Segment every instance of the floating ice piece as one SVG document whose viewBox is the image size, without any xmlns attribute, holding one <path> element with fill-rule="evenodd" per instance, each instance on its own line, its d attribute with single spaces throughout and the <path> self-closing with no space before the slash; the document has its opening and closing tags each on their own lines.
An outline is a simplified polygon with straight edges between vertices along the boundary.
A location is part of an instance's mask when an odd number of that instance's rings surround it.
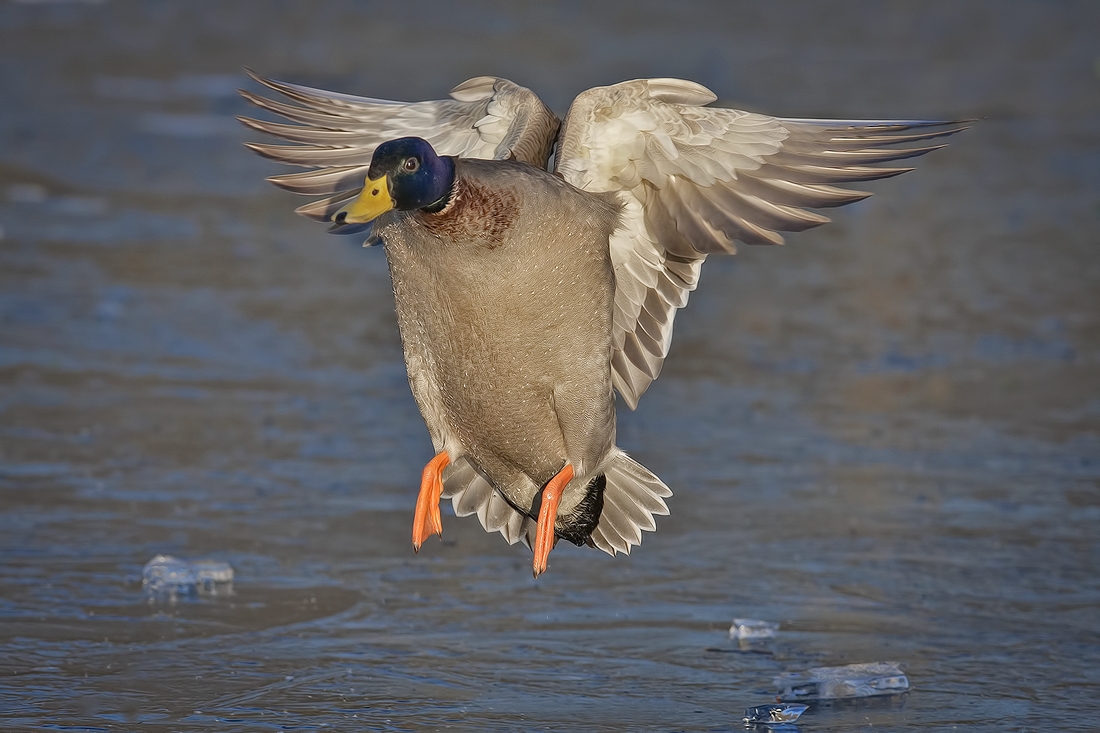
<svg viewBox="0 0 1100 733">
<path fill-rule="evenodd" d="M 809 706 L 799 704 L 769 704 L 746 709 L 742 720 L 747 724 L 783 724 L 795 722 Z"/>
<path fill-rule="evenodd" d="M 751 640 L 773 638 L 781 626 L 778 623 L 754 619 L 740 618 L 735 618 L 729 632 L 730 639 Z"/>
<path fill-rule="evenodd" d="M 779 698 L 784 701 L 854 698 L 898 694 L 909 691 L 908 679 L 895 662 L 875 662 L 833 667 L 812 668 L 800 673 L 781 675 L 774 680 L 779 689 Z"/>
<path fill-rule="evenodd" d="M 166 594 L 173 595 L 193 593 L 208 595 L 226 594 L 230 592 L 234 574 L 232 569 L 227 563 L 208 559 L 188 561 L 165 555 L 158 554 L 143 567 L 143 585 L 150 594 Z"/>
</svg>

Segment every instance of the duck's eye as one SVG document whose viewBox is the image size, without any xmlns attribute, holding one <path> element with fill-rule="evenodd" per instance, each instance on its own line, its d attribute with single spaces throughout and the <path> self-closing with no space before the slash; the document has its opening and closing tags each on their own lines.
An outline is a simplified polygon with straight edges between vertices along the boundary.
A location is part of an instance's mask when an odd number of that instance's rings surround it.
<svg viewBox="0 0 1100 733">
<path fill-rule="evenodd" d="M 418 159 L 410 157 L 404 160 L 403 165 L 404 171 L 409 172 L 414 172 L 418 169 L 420 164 Z"/>
</svg>

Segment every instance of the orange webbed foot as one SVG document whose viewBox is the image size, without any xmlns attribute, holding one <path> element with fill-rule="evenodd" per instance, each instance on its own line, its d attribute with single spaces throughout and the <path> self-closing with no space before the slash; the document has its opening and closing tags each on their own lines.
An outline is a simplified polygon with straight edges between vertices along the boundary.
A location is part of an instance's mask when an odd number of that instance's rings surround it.
<svg viewBox="0 0 1100 733">
<path fill-rule="evenodd" d="M 414 551 L 418 552 L 424 541 L 431 535 L 442 535 L 442 528 L 439 504 L 443 487 L 442 472 L 451 461 L 447 452 L 440 452 L 423 469 L 421 485 L 416 504 L 412 535 Z"/>
<path fill-rule="evenodd" d="M 567 464 L 548 483 L 543 490 L 542 499 L 537 524 L 536 538 L 534 546 L 533 574 L 536 578 L 547 569 L 548 556 L 555 544 L 555 524 L 558 507 L 565 487 L 574 476 L 574 470 L 571 464 Z"/>
</svg>

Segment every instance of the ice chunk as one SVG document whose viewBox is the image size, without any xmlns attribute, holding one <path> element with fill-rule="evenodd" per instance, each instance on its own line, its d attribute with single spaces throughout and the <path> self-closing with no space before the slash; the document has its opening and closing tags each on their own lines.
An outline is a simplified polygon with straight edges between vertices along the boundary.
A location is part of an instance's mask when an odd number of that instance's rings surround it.
<svg viewBox="0 0 1100 733">
<path fill-rule="evenodd" d="M 875 662 L 833 667 L 812 668 L 800 673 L 785 674 L 776 678 L 775 683 L 779 689 L 779 698 L 783 701 L 853 698 L 899 694 L 909 691 L 908 679 L 895 662 Z"/>
<path fill-rule="evenodd" d="M 751 640 L 773 638 L 781 626 L 778 623 L 754 619 L 740 618 L 735 618 L 729 632 L 730 639 Z"/>
<path fill-rule="evenodd" d="M 231 592 L 234 573 L 231 566 L 224 562 L 207 559 L 188 561 L 165 555 L 158 554 L 143 567 L 143 585 L 150 594 L 164 594 L 173 595 L 195 593 L 206 595 L 223 595 Z"/>
<path fill-rule="evenodd" d="M 757 723 L 768 724 L 779 724 L 792 723 L 798 719 L 808 706 L 800 704 L 769 704 L 746 709 L 742 720 L 747 724 Z"/>
</svg>

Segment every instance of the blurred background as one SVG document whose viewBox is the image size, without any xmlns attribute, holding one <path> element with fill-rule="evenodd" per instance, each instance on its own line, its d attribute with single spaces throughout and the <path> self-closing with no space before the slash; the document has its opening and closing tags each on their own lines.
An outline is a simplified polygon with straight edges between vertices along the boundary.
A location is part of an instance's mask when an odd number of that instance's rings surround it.
<svg viewBox="0 0 1100 733">
<path fill-rule="evenodd" d="M 1100 725 L 1100 254 L 1100 5 L 1090 2 L 577 3 L 149 2 L 0 2 L 0 717 L 10 729 L 728 730 L 741 728 L 741 710 L 774 699 L 776 674 L 829 664 L 897 660 L 914 686 L 906 696 L 814 707 L 797 723 L 804 731 L 844 731 L 868 724 L 896 730 L 1090 730 Z M 384 256 L 292 214 L 302 200 L 263 182 L 283 170 L 245 150 L 242 67 L 292 82 L 395 100 L 437 99 L 472 75 L 501 75 L 533 89 L 560 115 L 582 89 L 638 77 L 678 75 L 710 86 L 725 105 L 790 117 L 982 119 L 903 177 L 868 185 L 877 195 L 833 214 L 834 224 L 728 258 L 712 257 L 678 325 L 670 359 L 635 414 L 621 408 L 619 443 L 673 487 L 672 514 L 627 558 L 559 545 L 548 574 L 532 582 L 529 553 L 444 510 L 445 537 L 413 555 L 408 537 L 420 470 L 432 451 L 405 380 Z M 151 597 L 141 587 L 142 565 L 159 553 L 229 562 L 236 574 L 232 594 Z M 726 638 L 735 615 L 781 622 L 776 640 L 742 647 Z"/>
</svg>

